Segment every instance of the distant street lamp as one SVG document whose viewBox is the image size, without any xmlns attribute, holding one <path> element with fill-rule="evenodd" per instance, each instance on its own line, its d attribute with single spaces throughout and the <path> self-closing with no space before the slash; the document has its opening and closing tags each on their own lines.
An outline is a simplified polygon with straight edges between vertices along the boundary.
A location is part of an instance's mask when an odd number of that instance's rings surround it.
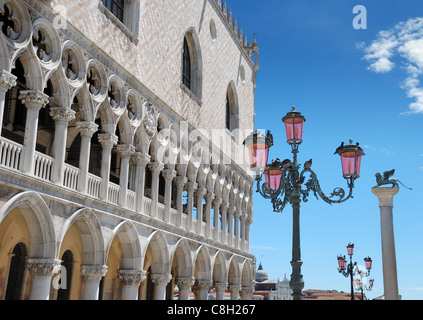
<svg viewBox="0 0 423 320">
<path fill-rule="evenodd" d="M 372 258 L 368 257 L 364 259 L 367 271 L 363 276 L 363 272 L 358 269 L 357 262 L 352 263 L 352 257 L 354 253 L 354 244 L 349 243 L 347 247 L 347 252 L 350 258 L 348 266 L 346 261 L 345 256 L 339 255 L 337 256 L 338 262 L 338 269 L 339 273 L 341 273 L 346 277 L 350 277 L 351 289 L 351 300 L 354 300 L 354 287 L 356 287 L 358 291 L 359 289 L 358 285 L 360 285 L 360 278 L 358 283 L 353 281 L 354 275 L 360 275 L 362 278 L 365 274 L 366 277 L 370 275 L 370 271 L 372 267 Z M 370 285 L 370 291 L 372 287 L 374 282 L 372 278 L 369 283 Z M 363 291 L 361 291 L 362 297 L 363 299 Z"/>
<path fill-rule="evenodd" d="M 373 287 L 374 283 L 374 279 L 370 279 L 369 281 L 369 285 L 367 285 L 366 281 L 363 281 L 363 273 L 361 270 L 359 273 L 359 277 L 356 277 L 353 282 L 354 287 L 355 291 L 361 291 L 361 300 L 365 299 L 364 298 L 363 290 L 371 291 Z"/>
<path fill-rule="evenodd" d="M 292 269 L 290 284 L 294 300 L 301 300 L 301 292 L 304 287 L 303 277 L 301 273 L 300 232 L 300 225 L 299 221 L 301 200 L 307 202 L 310 191 L 313 191 L 314 195 L 318 200 L 318 194 L 326 203 L 341 203 L 351 198 L 355 180 L 359 177 L 361 162 L 361 157 L 365 154 L 359 144 L 352 144 L 352 139 L 348 145 L 341 144 L 334 153 L 341 156 L 343 176 L 347 181 L 349 192 L 348 197 L 342 188 L 335 188 L 329 197 L 322 192 L 316 173 L 311 168 L 312 160 L 306 161 L 301 172 L 297 157 L 299 146 L 302 142 L 305 117 L 293 107 L 282 120 L 285 126 L 287 142 L 291 147 L 291 151 L 293 155 L 293 160 L 286 159 L 282 161 L 278 158 L 268 164 L 269 149 L 273 144 L 273 137 L 269 130 L 265 136 L 256 130 L 245 139 L 244 144 L 248 149 L 250 157 L 250 167 L 255 173 L 255 179 L 257 183 L 257 192 L 266 199 L 270 199 L 273 205 L 274 212 L 282 212 L 288 202 L 293 207 L 293 230 L 292 259 L 291 263 Z M 305 173 L 310 174 L 310 179 L 305 183 Z M 263 173 L 266 181 L 260 185 Z M 301 189 L 303 182 L 306 190 Z"/>
</svg>

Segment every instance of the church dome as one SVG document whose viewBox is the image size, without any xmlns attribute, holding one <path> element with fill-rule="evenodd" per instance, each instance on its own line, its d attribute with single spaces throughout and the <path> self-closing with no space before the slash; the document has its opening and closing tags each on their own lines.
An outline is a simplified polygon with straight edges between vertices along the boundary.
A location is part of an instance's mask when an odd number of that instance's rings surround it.
<svg viewBox="0 0 423 320">
<path fill-rule="evenodd" d="M 263 270 L 263 269 L 261 262 L 256 273 L 256 282 L 262 282 L 268 280 L 268 276 L 267 272 Z"/>
</svg>

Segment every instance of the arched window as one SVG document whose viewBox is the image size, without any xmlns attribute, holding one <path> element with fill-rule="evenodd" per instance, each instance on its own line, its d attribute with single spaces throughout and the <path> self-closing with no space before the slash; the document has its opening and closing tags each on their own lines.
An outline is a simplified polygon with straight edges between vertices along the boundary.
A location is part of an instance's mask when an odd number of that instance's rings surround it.
<svg viewBox="0 0 423 320">
<path fill-rule="evenodd" d="M 238 99 L 236 93 L 235 86 L 232 81 L 228 86 L 226 96 L 226 104 L 225 108 L 226 120 L 225 119 L 226 124 L 226 128 L 230 131 L 232 131 L 239 128 L 239 114 Z"/>
<path fill-rule="evenodd" d="M 22 292 L 24 279 L 27 253 L 26 245 L 22 243 L 18 243 L 14 248 L 12 252 L 13 256 L 10 263 L 9 275 L 8 276 L 6 293 L 5 300 L 20 300 L 22 296 Z"/>
<path fill-rule="evenodd" d="M 65 251 L 62 257 L 61 270 L 61 280 L 60 287 L 58 290 L 57 300 L 70 300 L 71 284 L 73 267 L 74 259 L 73 254 L 70 250 L 66 250 L 68 251 Z"/>
<path fill-rule="evenodd" d="M 103 5 L 115 16 L 122 22 L 124 22 L 124 0 L 102 0 Z"/>
<path fill-rule="evenodd" d="M 194 29 L 190 28 L 187 32 L 184 37 L 182 55 L 182 83 L 186 89 L 188 89 L 193 95 L 194 99 L 198 99 L 197 103 L 201 104 L 202 92 L 202 59 L 200 47 L 200 43 L 197 35 Z"/>
<path fill-rule="evenodd" d="M 184 37 L 183 52 L 183 61 L 182 78 L 183 84 L 189 89 L 191 89 L 191 59 L 188 44 L 186 37 Z"/>
</svg>

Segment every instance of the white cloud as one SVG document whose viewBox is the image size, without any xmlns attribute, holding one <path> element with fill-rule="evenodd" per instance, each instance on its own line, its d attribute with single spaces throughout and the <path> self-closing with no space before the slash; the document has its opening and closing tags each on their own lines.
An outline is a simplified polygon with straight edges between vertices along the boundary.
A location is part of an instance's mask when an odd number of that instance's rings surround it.
<svg viewBox="0 0 423 320">
<path fill-rule="evenodd" d="M 398 57 L 404 59 L 403 65 L 406 72 L 406 77 L 401 86 L 406 91 L 409 98 L 415 99 L 415 101 L 409 105 L 409 111 L 402 114 L 419 113 L 423 113 L 423 87 L 421 87 L 419 78 L 423 73 L 423 18 L 413 18 L 405 22 L 401 22 L 389 30 L 381 31 L 378 33 L 377 38 L 368 45 L 362 44 L 358 46 L 365 52 L 364 59 L 370 63 L 368 69 L 377 73 L 386 73 L 391 71 L 396 66 L 393 60 Z"/>
</svg>

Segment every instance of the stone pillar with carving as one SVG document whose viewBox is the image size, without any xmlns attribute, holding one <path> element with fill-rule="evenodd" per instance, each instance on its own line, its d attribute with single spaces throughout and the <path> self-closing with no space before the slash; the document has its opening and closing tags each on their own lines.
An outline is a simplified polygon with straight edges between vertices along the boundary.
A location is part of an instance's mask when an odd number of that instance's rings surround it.
<svg viewBox="0 0 423 320">
<path fill-rule="evenodd" d="M 215 198 L 213 202 L 214 210 L 214 231 L 213 238 L 216 240 L 220 240 L 219 237 L 219 226 L 220 210 L 220 206 L 222 202 L 222 199 L 220 198 Z"/>
<path fill-rule="evenodd" d="M 165 300 L 166 298 L 166 288 L 167 284 L 171 281 L 172 277 L 172 275 L 168 274 L 152 274 L 151 277 L 152 281 L 154 284 L 154 293 L 153 300 Z"/>
<path fill-rule="evenodd" d="M 207 192 L 207 189 L 205 188 L 197 188 L 195 195 L 196 195 L 197 201 L 197 228 L 196 233 L 200 235 L 202 232 L 203 211 L 203 204 L 204 196 Z"/>
<path fill-rule="evenodd" d="M 242 300 L 251 300 L 251 296 L 253 292 L 253 287 L 251 286 L 242 286 L 239 292 L 241 301 Z"/>
<path fill-rule="evenodd" d="M 230 294 L 231 296 L 231 300 L 238 300 L 239 292 L 241 288 L 241 286 L 237 284 L 230 284 L 229 287 Z"/>
<path fill-rule="evenodd" d="M 35 149 L 36 145 L 37 137 L 39 114 L 40 109 L 45 107 L 48 102 L 48 96 L 40 91 L 36 90 L 29 90 L 25 91 L 21 91 L 19 97 L 19 98 L 26 107 L 27 111 L 23 147 L 23 155 L 22 160 L 20 166 L 20 170 L 28 174 L 34 174 L 35 158 Z"/>
<path fill-rule="evenodd" d="M 102 146 L 101 174 L 101 179 L 102 177 L 100 188 L 100 199 L 107 201 L 108 199 L 108 192 L 110 175 L 111 153 L 113 146 L 118 143 L 118 138 L 115 134 L 106 133 L 104 134 L 99 134 L 98 137 L 99 142 Z"/>
<path fill-rule="evenodd" d="M 99 300 L 99 285 L 102 278 L 106 275 L 107 271 L 107 266 L 87 265 L 83 265 L 81 269 L 81 274 L 83 277 L 83 285 L 82 300 Z"/>
<path fill-rule="evenodd" d="M 91 140 L 93 135 L 98 129 L 98 125 L 93 122 L 88 121 L 86 122 L 77 122 L 76 126 L 79 131 L 81 138 L 81 145 L 79 159 L 79 163 L 80 175 L 78 181 L 78 185 L 77 190 L 82 193 L 87 193 L 88 189 L 88 177 L 90 156 Z"/>
<path fill-rule="evenodd" d="M 235 207 L 230 205 L 228 209 L 228 226 L 229 230 L 228 235 L 228 243 L 229 245 L 233 245 L 234 243 L 233 239 L 234 231 L 233 221 L 234 219 L 234 214 L 236 210 L 236 208 Z"/>
<path fill-rule="evenodd" d="M 136 176 L 136 211 L 144 214 L 144 199 L 145 181 L 145 177 L 146 167 L 150 162 L 150 156 L 136 151 L 132 157 L 133 158 L 133 162 L 135 166 Z"/>
<path fill-rule="evenodd" d="M 189 300 L 190 292 L 190 290 L 194 283 L 194 278 L 177 278 L 176 281 L 176 283 L 179 289 L 179 300 Z"/>
<path fill-rule="evenodd" d="M 215 194 L 211 192 L 210 192 L 205 195 L 206 203 L 205 213 L 206 225 L 205 235 L 206 237 L 210 237 L 211 233 L 211 210 L 213 201 L 215 197 Z"/>
<path fill-rule="evenodd" d="M 226 288 L 228 287 L 227 283 L 214 283 L 214 285 L 216 292 L 216 300 L 224 300 L 224 296 Z"/>
<path fill-rule="evenodd" d="M 383 269 L 383 279 L 385 300 L 399 300 L 396 259 L 394 234 L 393 217 L 393 198 L 399 191 L 399 187 L 391 188 L 381 188 L 375 187 L 371 190 L 379 199 L 381 230 L 382 249 Z"/>
<path fill-rule="evenodd" d="M 193 214 L 194 192 L 198 186 L 196 182 L 188 182 L 186 187 L 187 193 L 187 218 L 186 229 L 190 231 L 192 229 L 193 215 Z"/>
<path fill-rule="evenodd" d="M 55 122 L 55 127 L 53 149 L 53 155 L 54 161 L 52 166 L 51 179 L 52 182 L 62 185 L 63 184 L 64 170 L 65 157 L 66 153 L 67 131 L 68 127 L 68 123 L 75 118 L 75 111 L 69 108 L 55 107 L 51 108 L 50 115 Z"/>
<path fill-rule="evenodd" d="M 230 205 L 226 202 L 222 202 L 221 208 L 222 224 L 221 242 L 224 243 L 226 242 L 227 236 L 227 213 L 229 206 Z"/>
<path fill-rule="evenodd" d="M 236 210 L 234 213 L 235 220 L 234 233 L 235 236 L 234 245 L 235 248 L 239 248 L 240 239 L 239 238 L 239 225 L 240 217 L 242 213 L 240 210 Z"/>
<path fill-rule="evenodd" d="M 208 280 L 196 280 L 192 288 L 192 289 L 194 293 L 195 300 L 208 300 L 208 292 L 209 290 L 212 285 L 212 281 Z"/>
<path fill-rule="evenodd" d="M 177 173 L 176 171 L 171 169 L 168 169 L 161 172 L 164 178 L 165 182 L 165 205 L 164 216 L 163 220 L 166 222 L 170 222 L 171 221 L 171 217 L 170 213 L 172 196 L 172 182 L 175 177 L 176 177 Z"/>
<path fill-rule="evenodd" d="M 159 185 L 159 176 L 161 172 L 164 168 L 163 164 L 159 162 L 153 162 L 149 164 L 149 167 L 151 171 L 152 176 L 151 187 L 151 212 L 150 214 L 152 218 L 157 218 L 158 212 L 158 207 Z"/>
<path fill-rule="evenodd" d="M 138 295 L 139 287 L 142 281 L 146 280 L 146 272 L 141 270 L 118 270 L 118 278 L 120 279 L 121 283 L 122 290 L 121 295 L 121 300 L 138 300 Z"/>
<path fill-rule="evenodd" d="M 179 227 L 183 226 L 182 225 L 183 205 L 183 197 L 184 187 L 188 180 L 186 177 L 181 176 L 177 176 L 175 179 L 176 186 L 177 188 L 176 193 L 176 206 L 177 212 L 176 221 L 175 225 Z"/>
<path fill-rule="evenodd" d="M 31 277 L 31 282 L 30 289 L 29 300 L 49 300 L 50 288 L 51 280 L 53 275 L 59 271 L 61 260 L 49 259 L 29 259 L 27 266 L 29 270 Z"/>
<path fill-rule="evenodd" d="M 118 204 L 123 207 L 126 207 L 127 203 L 127 197 L 128 183 L 130 158 L 135 151 L 134 146 L 130 145 L 117 145 L 117 151 L 120 156 L 120 176 L 119 180 L 120 184 L 119 197 Z"/>
<path fill-rule="evenodd" d="M 0 73 L 0 135 L 1 135 L 3 123 L 4 111 L 5 99 L 7 91 L 13 87 L 16 86 L 16 76 L 15 76 L 8 72 L 4 70 L 3 69 Z"/>
</svg>

